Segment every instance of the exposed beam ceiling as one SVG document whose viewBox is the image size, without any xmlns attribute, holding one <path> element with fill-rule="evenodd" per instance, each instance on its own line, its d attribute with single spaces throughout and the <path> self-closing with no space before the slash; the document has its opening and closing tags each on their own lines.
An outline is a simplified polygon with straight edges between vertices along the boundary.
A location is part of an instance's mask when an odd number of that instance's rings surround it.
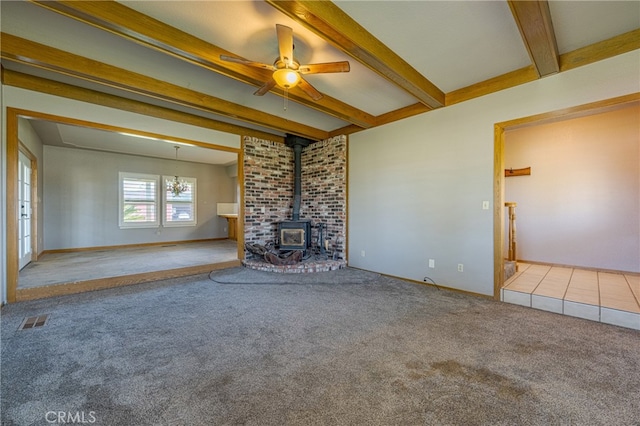
<svg viewBox="0 0 640 426">
<path fill-rule="evenodd" d="M 4 72 L 3 83 L 168 118 L 174 110 L 176 121 L 188 122 L 233 133 L 279 138 L 287 132 L 317 140 L 340 134 L 349 134 L 476 98 L 640 48 L 640 31 L 627 6 L 615 1 L 615 16 L 608 20 L 609 35 L 580 42 L 590 30 L 566 23 L 601 16 L 605 6 L 567 5 L 547 1 L 465 2 L 439 2 L 432 7 L 428 2 L 405 7 L 343 4 L 349 15 L 332 2 L 308 0 L 223 3 L 213 1 L 145 3 L 106 1 L 51 1 L 31 0 L 27 2 L 2 2 L 4 25 L 13 29 L 1 35 Z M 273 54 L 273 26 L 281 22 L 296 29 L 296 51 L 324 55 L 319 62 L 352 59 L 352 71 L 342 78 L 324 80 L 323 98 L 315 103 L 298 87 L 286 93 L 276 87 L 262 98 L 247 96 L 239 82 L 259 87 L 271 78 L 271 71 L 220 60 L 220 55 L 243 57 L 218 45 L 253 56 L 253 52 Z M 491 28 L 501 28 L 498 37 L 486 36 L 501 49 L 488 50 L 497 58 L 504 57 L 501 41 L 509 40 L 509 51 L 521 54 L 517 67 L 501 67 L 502 74 L 485 72 L 483 81 L 460 78 L 465 71 L 474 76 L 477 70 L 465 67 L 476 50 L 468 41 L 455 45 L 458 37 Z M 424 75 L 431 75 L 431 65 L 447 71 L 431 78 L 454 89 L 446 94 Z M 281 104 L 273 109 L 274 94 L 296 102 L 285 115 Z M 415 58 L 428 57 L 427 47 L 441 53 L 426 65 Z M 32 34 L 21 30 L 32 22 L 39 22 L 43 30 Z M 136 52 L 141 62 L 127 60 L 122 50 Z M 476 68 L 492 62 L 491 57 L 480 56 L 475 63 Z M 399 21 L 411 26 L 412 36 L 404 37 Z M 388 46 L 403 49 L 411 64 Z M 385 10 L 384 19 L 370 19 L 378 10 Z M 104 40 L 105 53 L 91 49 Z M 381 27 L 398 26 L 397 31 L 381 31 Z M 215 27 L 210 26 L 212 12 L 217 19 Z M 567 43 L 567 27 L 571 28 L 571 43 Z M 625 33 L 613 28 L 623 22 Z M 457 22 L 466 11 L 466 21 Z M 518 39 L 516 29 L 521 33 L 522 45 Z M 476 13 L 486 13 L 476 20 Z"/>
<path fill-rule="evenodd" d="M 251 85 L 259 87 L 271 79 L 271 71 L 220 60 L 220 55 L 233 56 L 237 55 L 143 14 L 116 2 L 108 1 L 33 1 L 33 3 L 115 34 L 205 68 Z M 297 86 L 286 94 L 290 100 L 331 115 L 364 128 L 371 127 L 375 121 L 375 117 L 325 94 L 319 101 L 313 101 Z M 284 91 L 276 86 L 270 91 L 284 97 Z"/>
<path fill-rule="evenodd" d="M 562 72 L 622 54 L 635 50 L 640 49 L 640 28 L 633 30 L 590 45 L 565 53 L 560 56 L 560 71 Z"/>
<path fill-rule="evenodd" d="M 245 127 L 209 118 L 183 112 L 172 109 L 125 98 L 120 96 L 112 95 L 68 84 L 9 70 L 2 68 L 2 82 L 7 85 L 24 89 L 37 91 L 84 102 L 93 103 L 121 110 L 200 127 L 238 135 L 249 136 L 280 142 L 285 142 L 283 137 L 272 133 L 268 133 Z"/>
<path fill-rule="evenodd" d="M 276 116 L 246 107 L 221 99 L 103 63 L 66 52 L 8 34 L 2 33 L 2 58 L 8 60 L 75 77 L 92 82 L 143 95 L 180 105 L 253 123 L 283 132 L 290 132 L 316 140 L 326 139 L 328 132 L 317 129 Z"/>
<path fill-rule="evenodd" d="M 550 13 L 549 6 L 547 1 L 533 1 L 507 0 L 530 57 L 540 77 L 556 73 L 560 70 L 558 49 Z"/>
<path fill-rule="evenodd" d="M 390 81 L 396 84 L 412 95 L 425 105 L 431 108 L 436 108 L 444 106 L 445 96 L 443 92 L 390 49 L 381 42 L 332 2 L 324 1 L 285 1 L 267 0 L 265 1 L 291 18 L 299 22 L 329 42 L 335 47 L 341 50 Z"/>
</svg>

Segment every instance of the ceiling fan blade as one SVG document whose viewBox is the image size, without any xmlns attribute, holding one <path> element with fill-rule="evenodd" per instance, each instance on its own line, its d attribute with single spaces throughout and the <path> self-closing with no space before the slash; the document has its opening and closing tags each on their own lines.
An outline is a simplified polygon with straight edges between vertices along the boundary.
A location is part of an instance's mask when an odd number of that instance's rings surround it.
<svg viewBox="0 0 640 426">
<path fill-rule="evenodd" d="M 289 27 L 280 24 L 276 24 L 278 43 L 280 59 L 281 61 L 290 66 L 293 65 L 293 30 Z"/>
<path fill-rule="evenodd" d="M 262 86 L 255 92 L 254 91 L 254 95 L 258 96 L 262 96 L 270 91 L 276 84 L 275 80 L 271 79 Z"/>
<path fill-rule="evenodd" d="M 258 62 L 250 61 L 242 58 L 225 55 L 220 55 L 220 59 L 224 61 L 237 63 L 273 71 L 276 70 L 274 66 Z"/>
<path fill-rule="evenodd" d="M 342 61 L 340 62 L 336 62 L 313 64 L 301 65 L 298 71 L 302 74 L 332 73 L 345 72 L 350 72 L 350 66 L 348 61 Z"/>
<path fill-rule="evenodd" d="M 315 101 L 317 101 L 324 97 L 323 96 L 323 95 L 309 83 L 303 78 L 301 76 L 301 79 L 298 85 L 298 86 L 302 90 Z"/>
</svg>

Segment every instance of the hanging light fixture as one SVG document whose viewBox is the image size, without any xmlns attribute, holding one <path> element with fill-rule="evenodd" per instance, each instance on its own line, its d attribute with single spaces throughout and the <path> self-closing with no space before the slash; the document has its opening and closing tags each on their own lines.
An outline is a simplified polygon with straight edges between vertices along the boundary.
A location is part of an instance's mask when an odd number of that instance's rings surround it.
<svg viewBox="0 0 640 426">
<path fill-rule="evenodd" d="M 177 174 L 174 179 L 175 180 L 167 182 L 167 186 L 166 190 L 172 193 L 176 197 L 185 192 L 189 189 L 187 182 L 182 179 L 181 180 Z M 174 146 L 176 153 L 176 162 L 178 159 L 178 152 L 179 146 Z"/>
</svg>

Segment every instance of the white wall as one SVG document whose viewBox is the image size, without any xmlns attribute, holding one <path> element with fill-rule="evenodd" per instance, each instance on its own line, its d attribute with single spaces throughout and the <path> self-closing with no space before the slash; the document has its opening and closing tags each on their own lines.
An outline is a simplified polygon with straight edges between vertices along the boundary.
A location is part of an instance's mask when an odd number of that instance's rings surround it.
<svg viewBox="0 0 640 426">
<path fill-rule="evenodd" d="M 445 286 L 488 295 L 493 295 L 493 181 L 494 123 L 501 122 L 620 96 L 640 91 L 640 50 L 629 53 L 513 88 L 390 124 L 351 135 L 349 149 L 349 265 L 356 267 L 420 281 L 426 276 Z M 484 199 L 492 202 L 490 210 L 481 210 Z M 428 259 L 435 259 L 435 269 L 428 268 Z M 464 264 L 464 272 L 458 272 L 456 266 Z"/>
<path fill-rule="evenodd" d="M 44 146 L 44 196 L 45 200 L 44 223 L 44 246 L 45 250 L 145 243 L 216 238 L 227 238 L 226 219 L 217 216 L 216 207 L 218 202 L 234 202 L 234 182 L 228 175 L 226 167 L 119 154 L 49 146 Z M 197 226 L 120 229 L 118 223 L 119 202 L 118 187 L 119 172 L 127 172 L 162 175 L 175 175 L 197 178 Z"/>
<path fill-rule="evenodd" d="M 640 272 L 640 106 L 636 103 L 625 108 L 581 118 L 506 131 L 505 140 L 505 168 L 533 167 L 530 175 L 505 179 L 505 200 L 517 202 L 517 247 L 518 259 L 559 264 L 625 271 Z"/>
</svg>

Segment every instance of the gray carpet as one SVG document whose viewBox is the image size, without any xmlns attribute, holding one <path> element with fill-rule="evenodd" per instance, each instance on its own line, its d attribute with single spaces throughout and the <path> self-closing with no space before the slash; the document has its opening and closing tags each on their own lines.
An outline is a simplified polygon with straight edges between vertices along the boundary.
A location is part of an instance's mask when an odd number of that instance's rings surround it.
<svg viewBox="0 0 640 426">
<path fill-rule="evenodd" d="M 48 425 L 53 411 L 81 415 L 99 425 L 592 425 L 639 425 L 640 421 L 640 332 L 446 291 L 352 269 L 297 277 L 237 269 L 205 275 L 5 306 L 2 310 L 2 341 L 1 404 L 3 425 Z M 24 317 L 50 313 L 49 322 L 42 328 L 17 331 Z"/>
</svg>

